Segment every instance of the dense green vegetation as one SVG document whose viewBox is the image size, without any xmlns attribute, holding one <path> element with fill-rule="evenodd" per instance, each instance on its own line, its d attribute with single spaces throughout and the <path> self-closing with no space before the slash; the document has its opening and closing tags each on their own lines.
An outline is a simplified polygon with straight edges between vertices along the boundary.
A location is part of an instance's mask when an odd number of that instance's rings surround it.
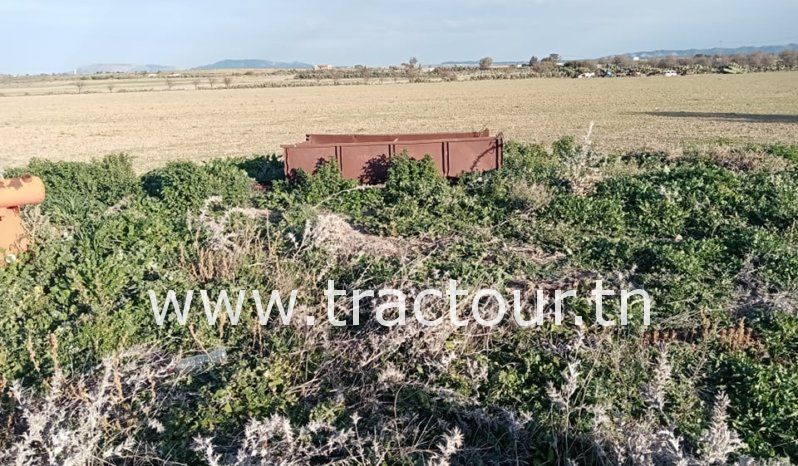
<svg viewBox="0 0 798 466">
<path fill-rule="evenodd" d="M 745 444 L 732 455 L 798 458 L 798 315 L 794 306 L 798 285 L 798 148 L 787 145 L 703 148 L 678 157 L 642 151 L 601 157 L 566 137 L 549 150 L 535 145 L 507 143 L 503 169 L 450 181 L 439 178 L 430 160 L 394 159 L 385 186 L 359 189 L 329 165 L 290 182 L 282 178 L 280 162 L 271 157 L 219 160 L 207 164 L 173 163 L 140 177 L 133 172 L 130 158 L 115 155 L 89 164 L 40 161 L 6 175 L 30 172 L 45 179 L 49 195 L 41 208 L 28 208 L 25 217 L 33 236 L 33 248 L 18 261 L 0 269 L 0 359 L 2 442 L 14 442 L 14 432 L 23 429 L 6 383 L 18 379 L 23 386 L 46 392 L 56 366 L 74 375 L 87 371 L 109 354 L 140 344 L 156 344 L 168 353 L 193 352 L 225 346 L 229 361 L 189 375 L 160 419 L 166 432 L 141 431 L 136 435 L 162 458 L 190 463 L 201 458 L 189 448 L 195 436 L 213 436 L 222 453 L 235 445 L 248 420 L 280 414 L 297 427 L 319 420 L 341 429 L 356 427 L 373 435 L 361 458 L 408 464 L 425 461 L 454 426 L 465 436 L 452 461 L 466 463 L 537 462 L 569 457 L 580 463 L 633 461 L 617 436 L 666 429 L 681 438 L 685 455 L 702 456 L 702 436 L 710 427 L 717 393 L 729 395 L 728 422 Z M 359 327 L 325 328 L 320 335 L 299 327 L 259 326 L 246 314 L 239 325 L 209 326 L 197 318 L 191 326 L 155 325 L 146 290 L 301 289 L 300 304 L 316 310 L 327 279 L 348 290 L 359 288 L 439 286 L 454 277 L 465 287 L 589 289 L 598 278 L 617 288 L 644 287 L 654 300 L 651 328 L 643 327 L 637 314 L 629 327 L 605 329 L 592 324 L 591 304 L 581 297 L 570 307 L 585 316 L 588 325 L 579 331 L 567 316 L 565 325 L 522 330 L 510 322 L 490 330 L 470 327 L 448 331 L 385 329 L 371 324 L 371 301 L 363 306 Z M 320 212 L 338 213 L 356 227 L 360 238 L 391 237 L 400 254 L 333 252 L 310 238 Z M 233 208 L 222 227 L 222 236 L 211 226 Z M 617 313 L 617 303 L 607 302 L 609 314 Z"/>
</svg>

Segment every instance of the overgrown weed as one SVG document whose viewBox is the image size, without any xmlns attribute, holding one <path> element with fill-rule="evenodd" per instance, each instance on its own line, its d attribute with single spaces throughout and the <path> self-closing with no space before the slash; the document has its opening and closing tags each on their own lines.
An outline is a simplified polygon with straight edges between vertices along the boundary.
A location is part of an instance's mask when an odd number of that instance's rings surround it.
<svg viewBox="0 0 798 466">
<path fill-rule="evenodd" d="M 46 204 L 25 214 L 33 233 L 33 248 L 17 262 L 0 270 L 0 373 L 4 381 L 20 380 L 15 393 L 4 382 L 2 450 L 42 459 L 65 444 L 58 455 L 88 465 L 109 451 L 134 452 L 141 462 L 161 460 L 226 464 L 345 462 L 360 464 L 466 463 L 707 464 L 756 458 L 798 457 L 798 382 L 793 355 L 798 348 L 798 319 L 793 305 L 798 284 L 798 172 L 789 146 L 723 148 L 675 157 L 646 150 L 608 157 L 593 152 L 588 139 L 581 147 L 567 137 L 551 148 L 508 141 L 502 170 L 447 180 L 438 177 L 431 161 L 396 157 L 384 187 L 357 187 L 330 164 L 290 181 L 278 178 L 275 158 L 170 164 L 141 178 L 134 176 L 129 158 L 116 156 L 86 165 L 36 161 L 24 170 L 44 177 L 49 190 Z M 653 327 L 602 328 L 594 324 L 587 299 L 575 299 L 566 308 L 585 315 L 586 326 L 500 327 L 384 327 L 374 322 L 374 300 L 363 300 L 359 326 L 336 328 L 325 322 L 320 292 L 330 278 L 346 290 L 387 287 L 413 291 L 442 284 L 451 277 L 470 288 L 586 287 L 597 278 L 617 286 L 645 288 L 654 299 Z M 97 411 L 75 398 L 55 409 L 53 390 L 81 380 L 99 380 L 106 400 L 117 396 L 112 369 L 107 380 L 92 369 L 116 353 L 156 342 L 162 356 L 227 347 L 228 362 L 179 379 L 160 378 L 137 394 L 165 387 L 180 403 L 155 405 L 163 431 L 137 410 L 125 387 L 147 372 L 132 365 L 120 401 Z M 318 325 L 260 326 L 250 315 L 237 326 L 154 324 L 145 291 L 208 289 L 211 293 L 229 289 L 304 290 L 296 314 L 315 317 Z M 106 421 L 85 426 L 76 421 L 99 414 Z M 608 301 L 605 311 L 614 316 L 618 307 Z M 54 351 L 49 335 L 58 335 Z M 341 312 L 352 305 L 341 299 Z"/>
</svg>

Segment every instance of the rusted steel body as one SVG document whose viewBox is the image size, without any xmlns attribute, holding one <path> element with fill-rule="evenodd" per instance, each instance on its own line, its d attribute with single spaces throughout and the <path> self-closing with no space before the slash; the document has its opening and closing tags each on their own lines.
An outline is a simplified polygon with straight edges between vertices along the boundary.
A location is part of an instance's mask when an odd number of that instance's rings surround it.
<svg viewBox="0 0 798 466">
<path fill-rule="evenodd" d="M 283 146 L 285 171 L 287 176 L 291 176 L 295 171 L 302 170 L 312 174 L 320 163 L 335 161 L 345 179 L 355 179 L 363 183 L 377 183 L 385 180 L 389 160 L 402 152 L 415 159 L 422 159 L 425 155 L 429 155 L 441 175 L 447 177 L 454 178 L 465 172 L 481 172 L 499 168 L 502 164 L 503 140 L 501 134 L 491 136 L 487 130 L 477 132 L 375 135 L 357 134 L 326 135 L 322 134 L 308 134 L 305 142 Z"/>
<path fill-rule="evenodd" d="M 6 179 L 0 179 L 0 266 L 4 265 L 6 257 L 26 250 L 28 245 L 27 235 L 19 213 L 20 206 L 25 205 L 42 203 L 45 197 L 45 188 L 41 178 L 27 175 L 20 178 Z"/>
</svg>

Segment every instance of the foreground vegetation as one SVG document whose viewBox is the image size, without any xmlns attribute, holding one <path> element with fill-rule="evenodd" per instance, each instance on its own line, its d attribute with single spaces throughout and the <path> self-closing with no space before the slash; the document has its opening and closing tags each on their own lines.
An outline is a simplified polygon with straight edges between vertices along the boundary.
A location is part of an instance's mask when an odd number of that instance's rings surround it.
<svg viewBox="0 0 798 466">
<path fill-rule="evenodd" d="M 33 236 L 32 251 L 0 270 L 0 417 L 0 459 L 5 462 L 93 462 L 255 464 L 387 463 L 392 464 L 605 463 L 712 464 L 745 458 L 798 460 L 798 316 L 794 307 L 798 281 L 798 147 L 784 145 L 703 147 L 675 157 L 657 151 L 602 155 L 565 137 L 548 150 L 536 145 L 508 143 L 503 169 L 450 182 L 437 177 L 430 161 L 395 160 L 383 187 L 357 188 L 330 165 L 290 183 L 282 179 L 280 161 L 269 157 L 218 160 L 202 165 L 178 161 L 138 177 L 124 155 L 89 163 L 35 161 L 9 175 L 30 172 L 44 178 L 49 191 L 45 205 L 24 212 Z M 581 296 L 600 278 L 607 288 L 645 288 L 654 299 L 651 328 L 641 326 L 638 314 L 627 328 L 601 328 L 590 319 L 592 304 L 580 297 L 566 307 L 586 317 L 586 324 L 522 329 L 508 321 L 497 327 L 382 327 L 374 322 L 371 302 L 362 306 L 359 326 L 336 328 L 324 323 L 321 292 L 329 278 L 345 289 L 441 287 L 452 277 L 465 287 L 531 290 L 579 287 Z M 213 328 L 200 319 L 156 326 L 146 291 L 201 289 L 299 290 L 300 315 L 316 315 L 317 326 L 260 326 L 251 312 L 236 327 L 223 319 Z"/>
</svg>

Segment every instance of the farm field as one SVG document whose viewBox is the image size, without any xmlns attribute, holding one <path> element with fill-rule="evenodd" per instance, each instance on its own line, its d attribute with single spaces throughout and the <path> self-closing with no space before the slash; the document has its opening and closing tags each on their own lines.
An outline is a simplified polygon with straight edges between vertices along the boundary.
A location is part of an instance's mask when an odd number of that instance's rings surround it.
<svg viewBox="0 0 798 466">
<path fill-rule="evenodd" d="M 798 72 L 780 72 L 737 75 L 702 75 L 668 78 L 661 77 L 571 80 L 559 79 L 491 80 L 444 83 L 393 83 L 349 86 L 196 90 L 187 82 L 178 82 L 172 91 L 166 89 L 137 92 L 102 92 L 86 88 L 91 93 L 34 95 L 70 84 L 60 81 L 22 84 L 2 81 L 0 87 L 0 169 L 22 165 L 36 157 L 53 160 L 86 161 L 114 152 L 133 155 L 138 173 L 157 167 L 171 160 L 205 160 L 222 156 L 279 152 L 279 144 L 300 141 L 306 132 L 409 132 L 490 129 L 503 131 L 508 138 L 548 144 L 565 134 L 581 135 L 594 120 L 594 147 L 607 153 L 637 146 L 678 151 L 686 144 L 722 139 L 740 142 L 798 142 Z M 133 83 L 143 89 L 150 89 L 144 81 Z"/>
</svg>

